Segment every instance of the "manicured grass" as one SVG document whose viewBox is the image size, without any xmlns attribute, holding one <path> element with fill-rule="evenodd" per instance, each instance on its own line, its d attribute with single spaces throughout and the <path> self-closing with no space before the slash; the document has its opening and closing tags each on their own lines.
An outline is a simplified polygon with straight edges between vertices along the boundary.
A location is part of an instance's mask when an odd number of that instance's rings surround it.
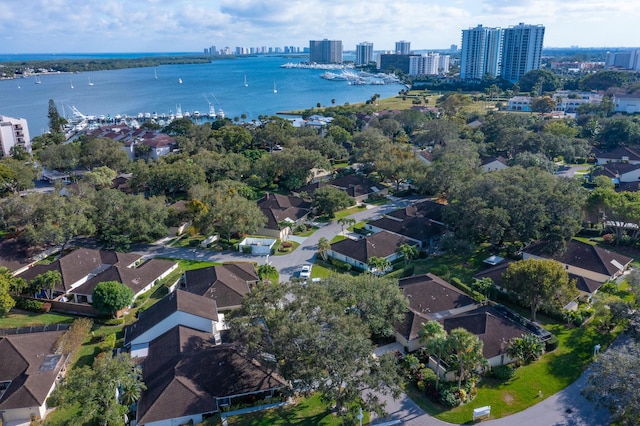
<svg viewBox="0 0 640 426">
<path fill-rule="evenodd" d="M 307 237 L 311 236 L 314 232 L 318 230 L 319 228 L 315 226 L 311 227 L 311 228 L 304 232 L 298 233 L 293 234 L 300 237 Z"/>
<path fill-rule="evenodd" d="M 330 240 L 330 244 L 331 244 L 347 239 L 347 237 L 343 235 L 337 235 Z"/>
<path fill-rule="evenodd" d="M 287 241 L 292 245 L 285 251 L 280 251 L 279 248 L 280 248 L 282 243 L 280 242 L 276 243 L 274 247 L 275 252 L 275 256 L 279 256 L 286 255 L 292 252 L 298 247 L 299 247 L 300 243 L 291 240 Z"/>
<path fill-rule="evenodd" d="M 228 426 L 276 426 L 280 425 L 321 426 L 326 426 L 341 425 L 342 421 L 335 414 L 328 410 L 325 404 L 320 400 L 320 396 L 317 394 L 308 398 L 298 400 L 296 404 L 280 408 L 237 416 L 227 417 Z M 369 420 L 368 412 L 364 415 L 363 424 L 368 424 Z"/>
<path fill-rule="evenodd" d="M 80 411 L 81 408 L 79 403 L 76 403 L 63 408 L 56 408 L 55 410 L 48 414 L 44 422 L 44 426 L 67 426 L 73 424 L 78 424 L 78 420 L 81 416 Z"/>
<path fill-rule="evenodd" d="M 367 208 L 363 205 L 361 206 L 353 206 L 347 209 L 345 209 L 335 213 L 335 220 L 338 220 L 359 212 Z"/>
<path fill-rule="evenodd" d="M 563 325 L 555 323 L 544 326 L 558 338 L 560 346 L 554 351 L 543 355 L 540 360 L 517 369 L 513 378 L 505 382 L 483 377 L 478 386 L 478 394 L 471 403 L 448 410 L 429 400 L 413 386 L 407 386 L 407 392 L 411 398 L 430 414 L 441 420 L 456 424 L 464 424 L 471 422 L 473 409 L 490 404 L 492 418 L 500 418 L 523 410 L 539 402 L 538 392 L 542 391 L 542 399 L 553 395 L 578 379 L 592 359 L 594 345 L 599 344 L 606 348 L 617 337 L 619 331 L 603 335 L 591 324 L 578 328 L 568 328 Z"/>
<path fill-rule="evenodd" d="M 417 260 L 413 262 L 415 275 L 425 274 L 435 269 L 436 271 L 443 275 L 450 275 L 440 277 L 446 280 L 455 277 L 459 278 L 466 284 L 470 284 L 474 275 L 487 267 L 483 262 L 489 255 L 487 251 L 480 249 L 468 257 L 464 257 L 453 254 L 446 254 L 429 257 L 423 260 Z M 442 274 L 443 270 L 446 274 Z"/>
<path fill-rule="evenodd" d="M 13 328 L 34 326 L 56 324 L 71 323 L 76 317 L 68 315 L 53 312 L 45 313 L 39 313 L 24 311 L 20 311 L 12 310 L 7 316 L 0 319 L 0 329 L 4 329 Z"/>
<path fill-rule="evenodd" d="M 376 205 L 383 205 L 389 203 L 391 200 L 389 198 L 385 197 L 382 197 L 371 200 L 368 200 L 364 202 L 365 204 Z"/>
<path fill-rule="evenodd" d="M 184 271 L 203 268 L 222 264 L 218 262 L 212 262 L 200 261 L 181 259 L 172 259 L 166 258 L 166 260 L 174 261 L 179 264 L 179 270 Z"/>
</svg>

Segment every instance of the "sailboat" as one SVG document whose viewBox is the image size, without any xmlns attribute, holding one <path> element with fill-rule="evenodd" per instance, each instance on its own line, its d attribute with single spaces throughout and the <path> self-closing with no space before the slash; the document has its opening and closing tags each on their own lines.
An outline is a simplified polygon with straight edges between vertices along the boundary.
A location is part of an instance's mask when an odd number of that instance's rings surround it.
<svg viewBox="0 0 640 426">
<path fill-rule="evenodd" d="M 277 93 L 277 90 L 275 80 L 274 82 L 274 86 L 273 93 Z"/>
<path fill-rule="evenodd" d="M 73 89 L 74 89 L 73 83 L 71 79 L 70 81 L 70 88 Z"/>
<path fill-rule="evenodd" d="M 182 84 L 183 82 L 181 78 L 179 78 L 178 81 L 179 84 Z"/>
<path fill-rule="evenodd" d="M 90 77 L 88 77 L 88 81 L 89 81 L 88 85 L 91 86 L 92 86 L 95 84 L 91 82 Z"/>
<path fill-rule="evenodd" d="M 248 87 L 248 85 L 246 75 L 244 77 L 244 87 Z"/>
<path fill-rule="evenodd" d="M 41 84 L 41 81 L 38 75 L 37 77 L 36 75 L 35 80 L 35 84 Z"/>
<path fill-rule="evenodd" d="M 154 68 L 154 79 L 156 79 L 157 81 L 158 78 L 156 70 Z"/>
</svg>

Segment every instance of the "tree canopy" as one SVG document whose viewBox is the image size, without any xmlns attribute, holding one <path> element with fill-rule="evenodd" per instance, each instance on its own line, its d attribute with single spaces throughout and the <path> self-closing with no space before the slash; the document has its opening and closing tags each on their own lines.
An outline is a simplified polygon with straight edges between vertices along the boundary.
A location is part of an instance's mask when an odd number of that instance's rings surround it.
<svg viewBox="0 0 640 426">
<path fill-rule="evenodd" d="M 552 311 L 560 309 L 577 296 L 577 289 L 574 281 L 570 280 L 568 274 L 563 265 L 554 260 L 531 258 L 511 263 L 503 275 L 504 287 L 526 306 L 531 308 L 531 320 L 535 322 L 538 309 L 542 308 Z"/>
<path fill-rule="evenodd" d="M 116 281 L 106 281 L 97 284 L 92 295 L 92 305 L 98 310 L 106 314 L 112 314 L 130 305 L 133 300 L 134 294 L 132 290 L 127 286 Z"/>
</svg>

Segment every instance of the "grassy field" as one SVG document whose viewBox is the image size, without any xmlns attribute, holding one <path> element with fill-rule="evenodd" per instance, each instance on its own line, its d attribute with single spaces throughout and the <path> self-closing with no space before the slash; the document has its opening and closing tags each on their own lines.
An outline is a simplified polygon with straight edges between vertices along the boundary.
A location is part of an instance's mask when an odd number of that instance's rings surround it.
<svg viewBox="0 0 640 426">
<path fill-rule="evenodd" d="M 311 426 L 325 426 L 342 425 L 341 420 L 333 413 L 327 409 L 325 404 L 320 399 L 319 395 L 314 395 L 308 398 L 298 400 L 296 404 L 276 409 L 236 416 L 228 417 L 227 420 L 229 426 L 271 426 L 288 425 Z M 363 424 L 367 424 L 369 420 L 368 412 L 363 419 Z M 212 424 L 204 423 L 208 426 L 212 426 L 217 423 Z"/>
</svg>

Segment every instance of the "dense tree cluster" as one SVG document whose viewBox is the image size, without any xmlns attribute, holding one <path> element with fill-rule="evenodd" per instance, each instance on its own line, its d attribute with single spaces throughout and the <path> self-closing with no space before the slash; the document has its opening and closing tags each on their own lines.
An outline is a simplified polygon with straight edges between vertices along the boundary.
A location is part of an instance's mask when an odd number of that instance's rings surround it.
<svg viewBox="0 0 640 426">
<path fill-rule="evenodd" d="M 326 403 L 334 406 L 339 414 L 353 421 L 359 407 L 366 411 L 383 412 L 384 406 L 375 393 L 398 395 L 401 380 L 396 358 L 392 353 L 377 357 L 372 356 L 372 336 L 389 336 L 392 323 L 403 315 L 407 302 L 393 281 L 365 275 L 346 279 L 335 277 L 329 279 L 329 285 L 310 283 L 304 286 L 288 283 L 275 284 L 259 282 L 245 298 L 241 307 L 230 322 L 232 335 L 246 346 L 251 353 L 272 356 L 275 362 L 271 365 L 291 384 L 293 391 L 303 394 L 319 391 Z"/>
</svg>

